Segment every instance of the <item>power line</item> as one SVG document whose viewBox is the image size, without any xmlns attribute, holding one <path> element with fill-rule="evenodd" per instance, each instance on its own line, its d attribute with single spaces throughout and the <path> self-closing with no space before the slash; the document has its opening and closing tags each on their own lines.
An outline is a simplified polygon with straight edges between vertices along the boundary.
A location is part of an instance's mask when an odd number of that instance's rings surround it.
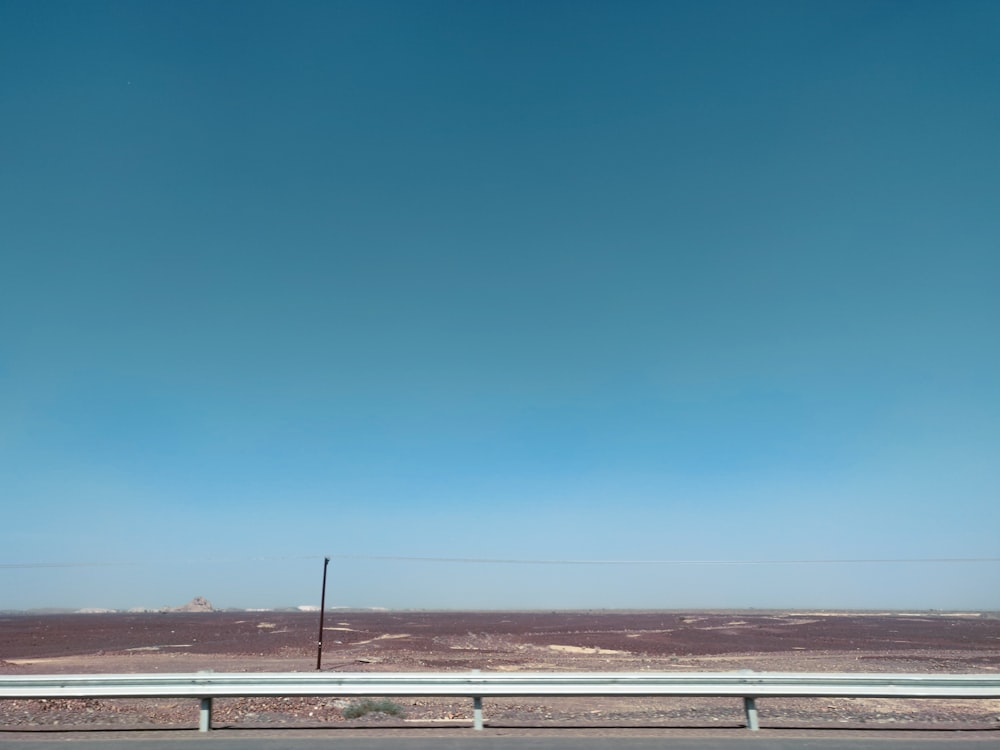
<svg viewBox="0 0 1000 750">
<path fill-rule="evenodd" d="M 524 565 L 603 566 L 756 566 L 900 564 L 976 564 L 1000 562 L 1000 557 L 922 558 L 831 558 L 809 559 L 739 559 L 735 560 L 715 559 L 531 559 L 423 556 L 333 554 L 325 556 L 332 559 L 347 560 L 446 563 L 457 564 Z M 210 565 L 256 562 L 321 559 L 322 555 L 301 556 L 268 556 L 232 559 L 187 559 L 128 561 L 93 561 L 0 563 L 0 569 L 83 568 L 88 567 L 143 567 L 155 565 L 193 564 Z"/>
<path fill-rule="evenodd" d="M 802 559 L 780 560 L 770 559 L 733 560 L 707 559 L 635 559 L 627 560 L 605 559 L 529 559 L 450 557 L 376 555 L 329 555 L 334 559 L 457 563 L 484 564 L 541 565 L 735 565 L 806 565 L 831 564 L 939 564 L 1000 562 L 1000 557 L 932 558 L 888 558 Z"/>
<path fill-rule="evenodd" d="M 209 565 L 232 564 L 241 564 L 249 562 L 293 560 L 309 560 L 318 559 L 323 556 L 311 555 L 307 556 L 263 556 L 244 558 L 190 559 L 180 559 L 129 561 L 84 561 L 0 563 L 0 569 L 64 568 L 103 567 L 144 567 L 164 565 L 189 564 Z"/>
</svg>

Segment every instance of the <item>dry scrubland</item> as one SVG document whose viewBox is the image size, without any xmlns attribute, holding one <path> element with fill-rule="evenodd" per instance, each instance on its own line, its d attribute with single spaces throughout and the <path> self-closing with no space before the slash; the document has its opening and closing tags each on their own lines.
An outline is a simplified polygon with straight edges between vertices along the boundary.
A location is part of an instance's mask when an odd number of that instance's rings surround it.
<svg viewBox="0 0 1000 750">
<path fill-rule="evenodd" d="M 331 611 L 325 617 L 323 668 L 330 671 L 726 671 L 991 672 L 1000 672 L 1000 618 L 994 614 L 775 612 L 411 612 Z M 7 674 L 224 671 L 314 671 L 319 613 L 277 612 L 128 613 L 0 616 L 0 672 Z M 738 727 L 744 722 L 741 703 L 735 699 L 593 698 L 513 699 L 487 700 L 484 707 L 488 727 Z M 1000 731 L 1000 701 L 966 701 L 862 699 L 766 699 L 759 701 L 762 724 L 768 727 L 925 727 Z M 331 698 L 217 699 L 215 726 L 268 727 L 442 726 L 470 722 L 469 701 L 445 699 L 398 699 L 404 716 L 371 715 L 345 720 L 343 711 L 352 701 Z M 19 701 L 0 702 L 0 724 L 8 731 L 43 727 L 193 727 L 197 721 L 196 700 L 133 700 Z"/>
</svg>

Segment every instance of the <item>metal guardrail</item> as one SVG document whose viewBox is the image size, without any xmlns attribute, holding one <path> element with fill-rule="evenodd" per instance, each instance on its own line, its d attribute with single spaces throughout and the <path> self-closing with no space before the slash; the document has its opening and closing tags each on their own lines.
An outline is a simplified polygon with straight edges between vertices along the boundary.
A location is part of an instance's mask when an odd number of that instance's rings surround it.
<svg viewBox="0 0 1000 750">
<path fill-rule="evenodd" d="M 742 697 L 749 730 L 760 728 L 755 699 L 763 697 L 850 697 L 1000 699 L 1000 674 L 777 673 L 744 671 L 723 673 L 674 673 L 652 672 L 625 673 L 563 672 L 479 673 L 211 673 L 68 675 L 0 675 L 0 699 L 81 698 L 193 698 L 201 700 L 199 730 L 210 730 L 213 697 L 323 696 L 429 696 L 472 697 L 474 729 L 483 728 L 482 701 L 484 697 L 577 696 L 681 696 Z"/>
</svg>

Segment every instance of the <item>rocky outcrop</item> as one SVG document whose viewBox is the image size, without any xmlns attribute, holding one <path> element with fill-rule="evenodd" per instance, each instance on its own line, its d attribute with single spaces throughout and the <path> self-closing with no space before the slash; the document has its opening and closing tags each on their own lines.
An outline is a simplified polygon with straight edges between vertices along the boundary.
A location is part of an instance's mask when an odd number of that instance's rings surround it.
<svg viewBox="0 0 1000 750">
<path fill-rule="evenodd" d="M 189 603 L 176 607 L 168 607 L 163 609 L 164 612 L 213 612 L 214 608 L 208 600 L 200 596 L 196 596 Z"/>
</svg>

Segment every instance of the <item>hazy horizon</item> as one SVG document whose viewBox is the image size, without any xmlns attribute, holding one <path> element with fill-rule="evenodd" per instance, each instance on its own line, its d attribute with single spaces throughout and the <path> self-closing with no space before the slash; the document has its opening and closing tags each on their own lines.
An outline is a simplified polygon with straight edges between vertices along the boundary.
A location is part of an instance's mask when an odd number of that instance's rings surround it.
<svg viewBox="0 0 1000 750">
<path fill-rule="evenodd" d="M 906 616 L 983 617 L 1000 616 L 1000 610 L 916 608 L 903 609 L 852 608 L 764 607 L 704 607 L 700 608 L 676 607 L 643 608 L 637 607 L 572 607 L 560 608 L 532 607 L 476 608 L 446 607 L 437 608 L 336 605 L 327 604 L 323 612 L 394 613 L 417 612 L 442 614 L 469 612 L 496 613 L 617 613 L 640 612 L 689 613 L 778 613 L 790 615 L 837 616 L 844 614 L 862 616 Z M 320 613 L 319 604 L 284 604 L 256 607 L 216 606 L 206 597 L 211 605 L 210 609 L 193 611 L 183 609 L 184 604 L 155 607 L 138 606 L 126 608 L 98 607 L 37 607 L 24 609 L 0 608 L 1 614 L 205 614 L 235 612 L 275 612 L 306 615 Z"/>
<path fill-rule="evenodd" d="M 999 608 L 975 605 L 978 593 L 987 602 L 993 594 L 976 590 L 977 578 L 965 578 L 967 585 L 935 598 L 934 605 L 923 605 L 907 589 L 916 573 L 922 583 L 958 577 L 964 571 L 997 565 L 997 560 L 826 562 L 778 563 L 760 562 L 479 562 L 462 560 L 333 558 L 327 570 L 326 608 L 410 610 L 576 610 L 605 609 L 702 610 L 707 609 L 920 611 L 992 611 Z M 184 605 L 197 595 L 206 598 L 216 609 L 259 609 L 319 606 L 322 583 L 322 555 L 265 560 L 191 561 L 185 563 L 77 564 L 9 568 L 2 573 L 10 579 L 30 580 L 32 592 L 72 590 L 74 579 L 83 585 L 76 594 L 24 607 L 9 607 L 0 601 L 0 609 L 164 608 Z M 157 591 L 139 595 L 146 580 L 157 580 Z M 855 589 L 860 574 L 869 581 L 862 597 Z M 260 583 L 259 593 L 247 593 L 246 579 Z M 103 579 L 105 593 L 97 593 L 86 586 Z M 648 578 L 656 572 L 660 583 L 653 591 Z M 755 583 L 764 574 L 769 578 L 763 587 Z M 298 597 L 276 595 L 277 591 L 294 592 Z M 442 583 L 450 588 L 442 597 Z M 135 597 L 126 601 L 123 591 Z"/>
</svg>

